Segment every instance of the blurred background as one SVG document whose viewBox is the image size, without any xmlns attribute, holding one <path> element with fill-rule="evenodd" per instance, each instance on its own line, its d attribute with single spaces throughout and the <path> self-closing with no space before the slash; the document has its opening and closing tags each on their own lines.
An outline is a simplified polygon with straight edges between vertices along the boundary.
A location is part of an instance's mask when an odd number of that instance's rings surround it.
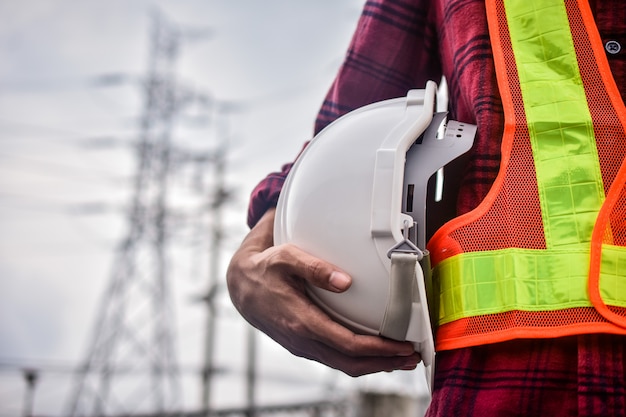
<svg viewBox="0 0 626 417">
<path fill-rule="evenodd" d="M 296 358 L 262 335 L 252 331 L 232 308 L 223 284 L 228 259 L 246 233 L 246 207 L 249 193 L 260 179 L 296 156 L 303 142 L 311 137 L 314 118 L 346 50 L 365 0 L 23 0 L 0 0 L 0 417 L 25 415 L 152 414 L 165 410 L 189 412 L 340 399 L 355 391 L 375 390 L 421 396 L 425 389 L 414 372 L 351 379 L 306 360 Z"/>
</svg>

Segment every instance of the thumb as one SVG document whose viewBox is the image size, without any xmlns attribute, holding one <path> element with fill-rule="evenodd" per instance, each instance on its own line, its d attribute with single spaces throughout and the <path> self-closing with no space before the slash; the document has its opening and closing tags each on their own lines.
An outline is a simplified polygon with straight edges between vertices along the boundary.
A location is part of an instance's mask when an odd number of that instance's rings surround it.
<svg viewBox="0 0 626 417">
<path fill-rule="evenodd" d="M 307 281 L 314 286 L 334 292 L 342 292 L 348 289 L 352 283 L 352 278 L 345 272 L 333 265 L 307 253 L 291 245 L 286 245 L 289 247 L 287 251 L 290 255 L 287 255 L 286 265 L 290 273 Z"/>
</svg>

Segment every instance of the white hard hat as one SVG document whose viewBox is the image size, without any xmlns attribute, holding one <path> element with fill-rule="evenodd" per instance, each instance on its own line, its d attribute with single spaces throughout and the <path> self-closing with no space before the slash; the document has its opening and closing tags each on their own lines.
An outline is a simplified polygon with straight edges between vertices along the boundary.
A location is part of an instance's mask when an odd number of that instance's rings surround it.
<svg viewBox="0 0 626 417">
<path fill-rule="evenodd" d="M 424 90 L 410 90 L 406 97 L 378 102 L 353 111 L 338 119 L 323 130 L 312 140 L 294 164 L 281 191 L 277 207 L 274 230 L 274 244 L 291 243 L 307 252 L 339 267 L 354 278 L 351 287 L 345 293 L 335 293 L 314 287 L 308 287 L 310 297 L 334 319 L 360 333 L 380 335 L 395 339 L 412 341 L 427 367 L 433 363 L 434 345 L 427 303 L 423 271 L 418 262 L 424 256 L 425 228 L 426 184 L 431 175 L 448 162 L 470 149 L 475 131 L 474 126 L 451 121 L 445 123 L 445 113 L 435 113 L 436 84 L 430 81 Z"/>
</svg>

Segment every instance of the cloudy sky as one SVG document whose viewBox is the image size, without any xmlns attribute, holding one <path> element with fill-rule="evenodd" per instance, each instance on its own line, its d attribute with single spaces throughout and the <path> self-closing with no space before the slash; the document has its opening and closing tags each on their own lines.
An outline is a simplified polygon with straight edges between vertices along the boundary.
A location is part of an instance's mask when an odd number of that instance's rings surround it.
<svg viewBox="0 0 626 417">
<path fill-rule="evenodd" d="M 0 0 L 0 416 L 20 415 L 24 404 L 23 367 L 39 370 L 34 403 L 36 413 L 50 415 L 62 414 L 71 389 L 74 368 L 85 358 L 98 311 L 114 265 L 114 250 L 128 232 L 127 214 L 133 192 L 136 159 L 134 154 L 144 102 L 141 86 L 148 67 L 152 18 L 157 12 L 181 33 L 175 76 L 180 87 L 208 98 L 210 106 L 191 106 L 177 119 L 172 141 L 200 153 L 214 151 L 224 137 L 228 138 L 226 182 L 236 193 L 226 210 L 222 269 L 245 232 L 245 210 L 248 194 L 259 179 L 296 155 L 303 141 L 310 137 L 314 116 L 344 54 L 364 0 L 358 0 L 67 0 Z M 183 406 L 189 410 L 199 406 L 200 394 L 198 369 L 202 366 L 205 308 L 192 300 L 207 289 L 207 237 L 192 226 L 203 223 L 184 222 L 172 237 L 171 281 L 177 349 L 185 384 Z M 262 371 L 268 374 L 259 388 L 259 397 L 271 403 L 320 395 L 326 385 L 341 383 L 342 378 L 307 361 L 294 359 L 281 348 L 261 337 L 259 357 Z M 222 295 L 217 331 L 216 366 L 231 370 L 215 382 L 213 400 L 217 407 L 242 405 L 245 395 L 241 376 L 245 352 L 246 328 Z M 200 207 L 211 185 L 211 165 L 192 164 L 174 170 L 170 187 L 190 207 Z M 292 381 L 295 362 L 300 380 Z M 198 177 L 204 178 L 203 187 L 198 187 Z"/>
</svg>

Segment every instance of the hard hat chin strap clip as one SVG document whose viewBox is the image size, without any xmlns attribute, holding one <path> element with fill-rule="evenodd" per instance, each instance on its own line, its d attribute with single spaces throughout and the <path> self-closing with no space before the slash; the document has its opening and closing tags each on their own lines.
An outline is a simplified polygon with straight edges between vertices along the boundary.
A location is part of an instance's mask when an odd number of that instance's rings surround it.
<svg viewBox="0 0 626 417">
<path fill-rule="evenodd" d="M 409 239 L 409 234 L 410 224 L 408 220 L 404 220 L 403 236 L 403 240 L 399 242 L 389 249 L 387 253 L 387 257 L 391 259 L 393 253 L 411 253 L 417 255 L 417 261 L 421 261 L 424 256 L 424 252 L 416 246 L 416 244 Z M 413 227 L 417 227 L 417 223 L 413 222 Z"/>
</svg>

